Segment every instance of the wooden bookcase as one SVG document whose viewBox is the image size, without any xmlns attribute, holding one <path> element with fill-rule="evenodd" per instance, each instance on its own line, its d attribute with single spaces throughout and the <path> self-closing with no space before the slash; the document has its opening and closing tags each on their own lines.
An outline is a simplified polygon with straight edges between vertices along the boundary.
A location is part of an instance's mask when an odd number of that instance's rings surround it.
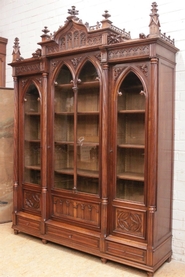
<svg viewBox="0 0 185 277">
<path fill-rule="evenodd" d="M 149 28 L 149 35 L 140 34 L 138 39 L 131 39 L 130 34 L 114 26 L 109 19 L 110 15 L 106 11 L 100 24 L 90 27 L 87 23 L 83 24 L 76 16 L 78 13 L 74 6 L 70 9 L 65 25 L 49 36 L 49 29 L 44 28 L 40 45 L 31 58 L 23 59 L 20 55 L 19 38 L 15 39 L 12 66 L 15 86 L 14 155 L 14 195 L 13 228 L 15 233 L 22 232 L 39 237 L 45 242 L 51 241 L 98 256 L 105 262 L 111 260 L 145 270 L 150 277 L 165 261 L 170 260 L 172 253 L 171 245 L 172 233 L 171 226 L 172 200 L 174 115 L 174 87 L 175 55 L 178 50 L 170 38 L 161 33 L 156 3 L 152 3 L 152 10 Z"/>
</svg>

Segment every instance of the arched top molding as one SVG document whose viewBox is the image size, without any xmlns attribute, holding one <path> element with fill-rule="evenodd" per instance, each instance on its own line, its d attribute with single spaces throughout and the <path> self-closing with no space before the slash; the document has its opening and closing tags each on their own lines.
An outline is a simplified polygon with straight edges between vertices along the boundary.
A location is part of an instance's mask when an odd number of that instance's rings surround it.
<svg viewBox="0 0 185 277">
<path fill-rule="evenodd" d="M 147 80 L 143 73 L 142 73 L 140 69 L 135 66 L 129 66 L 125 68 L 123 68 L 123 69 L 119 76 L 117 80 L 116 91 L 116 93 L 119 89 L 121 85 L 124 80 L 128 75 L 130 73 L 134 73 L 140 81 L 143 87 L 143 89 L 145 93 L 146 97 L 148 95 Z"/>
<path fill-rule="evenodd" d="M 22 80 L 22 83 L 26 83 L 25 84 L 22 96 L 22 103 L 24 102 L 25 96 L 29 89 L 31 85 L 34 85 L 36 88 L 38 92 L 40 100 L 40 103 L 42 103 L 42 97 L 39 86 L 38 85 L 36 81 L 34 80 L 29 79 L 31 80 L 26 81 L 28 80 Z"/>
</svg>

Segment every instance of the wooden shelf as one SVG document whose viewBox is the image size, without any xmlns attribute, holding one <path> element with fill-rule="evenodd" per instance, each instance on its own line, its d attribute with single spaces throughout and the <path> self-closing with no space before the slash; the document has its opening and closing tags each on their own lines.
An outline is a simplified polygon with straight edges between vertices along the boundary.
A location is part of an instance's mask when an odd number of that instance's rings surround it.
<svg viewBox="0 0 185 277">
<path fill-rule="evenodd" d="M 95 178 L 99 178 L 99 174 L 98 171 L 85 170 L 77 169 L 77 175 L 79 176 L 86 177 Z M 55 170 L 56 173 L 69 175 L 73 175 L 74 173 L 74 169 L 70 168 L 66 168 L 59 170 Z"/>
<path fill-rule="evenodd" d="M 137 144 L 119 144 L 118 147 L 123 148 L 129 148 L 140 149 L 144 149 L 145 147 L 145 145 Z"/>
<path fill-rule="evenodd" d="M 55 84 L 55 87 L 62 88 L 67 88 L 72 89 L 73 84 L 71 83 L 67 83 L 69 84 Z"/>
<path fill-rule="evenodd" d="M 56 115 L 63 116 L 67 116 L 65 115 L 69 116 L 67 115 L 71 116 L 74 116 L 74 112 L 55 112 Z"/>
<path fill-rule="evenodd" d="M 90 81 L 88 82 L 80 82 L 82 83 L 78 84 L 78 87 L 79 89 L 84 88 L 94 88 L 99 87 L 100 84 L 99 81 Z"/>
<path fill-rule="evenodd" d="M 99 172 L 98 171 L 84 170 L 77 169 L 77 175 L 84 177 L 99 178 Z"/>
<path fill-rule="evenodd" d="M 55 170 L 56 173 L 68 175 L 73 175 L 74 173 L 74 169 L 72 168 L 66 168 L 59 170 Z"/>
<path fill-rule="evenodd" d="M 25 166 L 26 169 L 28 169 L 40 171 L 41 170 L 41 166 L 39 165 L 34 165 L 36 166 L 33 165 L 31 166 Z"/>
<path fill-rule="evenodd" d="M 125 114 L 129 114 L 127 113 L 131 114 L 134 113 L 132 114 L 137 113 L 145 113 L 145 110 L 119 110 L 118 113 Z"/>
<path fill-rule="evenodd" d="M 144 176 L 143 174 L 135 173 L 131 173 L 127 172 L 125 173 L 126 172 L 117 174 L 117 178 L 120 179 L 130 180 L 137 181 L 144 181 Z"/>
<path fill-rule="evenodd" d="M 79 115 L 86 115 L 84 116 L 89 115 L 99 115 L 99 111 L 80 111 L 76 114 Z"/>
<path fill-rule="evenodd" d="M 39 143 L 42 142 L 38 139 L 28 139 L 30 140 L 26 139 L 25 138 L 25 142 L 35 143 Z"/>
<path fill-rule="evenodd" d="M 55 144 L 62 145 L 67 145 L 65 144 L 70 145 L 74 145 L 74 142 L 72 141 L 55 141 Z"/>
<path fill-rule="evenodd" d="M 25 112 L 25 115 L 32 116 L 40 116 L 40 112 L 36 112 L 28 111 L 30 112 Z"/>
</svg>

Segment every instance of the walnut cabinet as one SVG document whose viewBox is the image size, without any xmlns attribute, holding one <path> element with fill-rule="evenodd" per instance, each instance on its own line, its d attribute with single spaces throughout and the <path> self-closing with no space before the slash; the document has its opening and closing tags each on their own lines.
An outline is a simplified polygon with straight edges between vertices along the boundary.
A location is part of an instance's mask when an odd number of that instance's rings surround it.
<svg viewBox="0 0 185 277">
<path fill-rule="evenodd" d="M 149 35 L 139 34 L 138 39 L 132 39 L 129 33 L 114 26 L 110 20 L 108 11 L 104 12 L 102 21 L 93 27 L 77 18 L 78 12 L 73 5 L 68 11 L 69 15 L 64 25 L 51 35 L 47 27 L 43 28 L 40 45 L 31 58 L 23 59 L 20 54 L 19 38 L 15 39 L 12 63 L 15 95 L 14 166 L 14 180 L 13 189 L 14 195 L 13 228 L 15 233 L 22 232 L 41 238 L 44 243 L 50 241 L 98 256 L 105 262 L 110 260 L 145 270 L 150 277 L 165 261 L 170 260 L 172 254 L 171 243 L 172 238 L 171 225 L 172 203 L 174 113 L 174 77 L 176 48 L 173 41 L 159 30 L 160 23 L 156 3 L 152 3 L 149 27 Z"/>
</svg>

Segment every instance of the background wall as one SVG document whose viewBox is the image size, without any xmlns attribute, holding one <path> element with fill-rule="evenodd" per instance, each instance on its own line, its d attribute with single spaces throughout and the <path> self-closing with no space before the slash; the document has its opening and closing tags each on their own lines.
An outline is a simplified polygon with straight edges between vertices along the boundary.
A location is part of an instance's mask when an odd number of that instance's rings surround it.
<svg viewBox="0 0 185 277">
<path fill-rule="evenodd" d="M 102 15 L 106 9 L 111 15 L 110 19 L 114 25 L 120 28 L 124 28 L 131 33 L 131 38 L 138 38 L 139 33 L 149 34 L 148 26 L 150 18 L 151 6 L 152 1 L 146 0 L 139 1 L 135 0 L 124 1 L 116 0 L 70 0 L 66 1 L 56 0 L 0 0 L 1 11 L 0 26 L 0 36 L 4 37 L 8 39 L 7 52 L 7 63 L 11 62 L 14 39 L 17 36 L 20 40 L 20 49 L 22 57 L 27 58 L 31 57 L 31 55 L 38 47 L 37 43 L 41 40 L 42 30 L 46 25 L 52 33 L 57 30 L 59 26 L 63 25 L 65 20 L 68 15 L 67 11 L 74 5 L 79 12 L 79 18 L 83 20 L 83 23 L 88 22 L 92 25 L 103 19 Z M 161 31 L 175 39 L 175 46 L 181 50 L 177 54 L 175 103 L 175 152 L 174 175 L 173 212 L 173 258 L 177 260 L 185 262 L 185 2 L 181 0 L 158 0 L 157 2 L 159 11 L 161 27 Z M 6 83 L 9 88 L 13 86 L 11 74 L 11 67 L 7 65 L 6 72 Z"/>
</svg>

